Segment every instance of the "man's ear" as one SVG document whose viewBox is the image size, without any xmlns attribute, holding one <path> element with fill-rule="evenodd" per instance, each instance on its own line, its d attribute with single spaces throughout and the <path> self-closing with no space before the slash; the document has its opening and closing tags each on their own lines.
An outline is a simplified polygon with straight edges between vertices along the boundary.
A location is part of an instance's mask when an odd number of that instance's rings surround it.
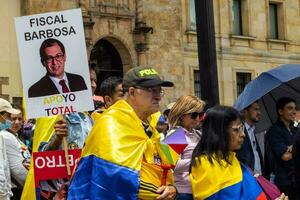
<svg viewBox="0 0 300 200">
<path fill-rule="evenodd" d="M 281 116 L 283 111 L 282 109 L 278 109 L 278 113 L 280 117 Z"/>
<path fill-rule="evenodd" d="M 133 87 L 131 87 L 128 89 L 128 93 L 130 96 L 134 96 L 135 94 L 134 95 L 135 91 Z"/>
<path fill-rule="evenodd" d="M 113 105 L 112 104 L 112 98 L 108 96 L 104 96 L 104 101 L 107 106 Z"/>
</svg>

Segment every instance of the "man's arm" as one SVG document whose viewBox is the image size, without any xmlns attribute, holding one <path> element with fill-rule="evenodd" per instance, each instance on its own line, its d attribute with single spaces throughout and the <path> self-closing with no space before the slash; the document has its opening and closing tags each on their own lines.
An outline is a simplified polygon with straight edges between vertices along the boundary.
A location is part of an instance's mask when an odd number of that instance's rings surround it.
<svg viewBox="0 0 300 200">
<path fill-rule="evenodd" d="M 279 158 L 285 161 L 287 161 L 290 159 L 291 153 L 289 148 L 290 147 L 285 144 L 284 145 L 283 139 L 281 136 L 280 129 L 276 127 L 270 130 L 270 134 L 268 138 L 271 146 L 272 151 L 273 151 L 275 156 L 279 159 Z"/>
</svg>

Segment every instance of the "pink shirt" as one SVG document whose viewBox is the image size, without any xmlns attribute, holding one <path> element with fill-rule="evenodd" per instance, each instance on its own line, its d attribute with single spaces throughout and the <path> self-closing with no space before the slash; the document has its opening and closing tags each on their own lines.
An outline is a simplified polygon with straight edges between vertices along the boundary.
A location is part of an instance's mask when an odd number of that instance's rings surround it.
<svg viewBox="0 0 300 200">
<path fill-rule="evenodd" d="M 188 131 L 184 129 L 185 131 L 186 141 L 187 139 L 188 144 L 184 150 L 180 155 L 180 159 L 177 162 L 174 171 L 174 175 L 175 185 L 178 191 L 178 193 L 192 193 L 191 185 L 189 175 L 189 170 L 191 162 L 192 154 L 194 149 L 200 140 L 201 132 L 197 130 L 194 129 L 193 132 L 188 132 Z"/>
</svg>

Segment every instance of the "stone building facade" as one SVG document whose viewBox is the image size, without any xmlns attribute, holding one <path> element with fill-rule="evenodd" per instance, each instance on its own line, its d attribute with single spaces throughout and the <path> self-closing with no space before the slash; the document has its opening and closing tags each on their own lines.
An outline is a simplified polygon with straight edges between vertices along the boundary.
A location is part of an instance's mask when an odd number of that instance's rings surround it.
<svg viewBox="0 0 300 200">
<path fill-rule="evenodd" d="M 22 96 L 22 89 L 13 20 L 14 16 L 25 15 L 76 8 L 82 8 L 89 62 L 95 64 L 99 73 L 98 80 L 102 80 L 109 75 L 121 75 L 133 66 L 139 65 L 143 66 L 147 65 L 155 67 L 165 78 L 175 82 L 175 88 L 167 89 L 163 105 L 174 100 L 184 94 L 199 94 L 199 74 L 197 46 L 193 0 L 24 0 L 20 1 L 14 0 L 3 0 L 5 7 L 1 6 L 0 19 L 10 31 L 0 32 L 0 44 L 10 47 L 0 54 L 0 94 L 9 99 Z M 262 72 L 284 63 L 300 63 L 300 0 L 214 0 L 214 14 L 220 100 L 221 104 L 232 105 L 246 83 Z"/>
</svg>

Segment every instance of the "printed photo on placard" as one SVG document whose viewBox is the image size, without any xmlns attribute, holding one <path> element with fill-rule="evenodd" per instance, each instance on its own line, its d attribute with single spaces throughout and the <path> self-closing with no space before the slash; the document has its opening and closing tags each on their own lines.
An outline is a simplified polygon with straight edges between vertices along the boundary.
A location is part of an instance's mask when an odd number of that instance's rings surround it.
<svg viewBox="0 0 300 200">
<path fill-rule="evenodd" d="M 15 18 L 16 29 L 22 76 L 23 87 L 26 105 L 27 117 L 30 118 L 63 114 L 74 112 L 94 110 L 90 79 L 82 17 L 80 8 L 58 12 L 54 12 L 20 17 Z"/>
</svg>

